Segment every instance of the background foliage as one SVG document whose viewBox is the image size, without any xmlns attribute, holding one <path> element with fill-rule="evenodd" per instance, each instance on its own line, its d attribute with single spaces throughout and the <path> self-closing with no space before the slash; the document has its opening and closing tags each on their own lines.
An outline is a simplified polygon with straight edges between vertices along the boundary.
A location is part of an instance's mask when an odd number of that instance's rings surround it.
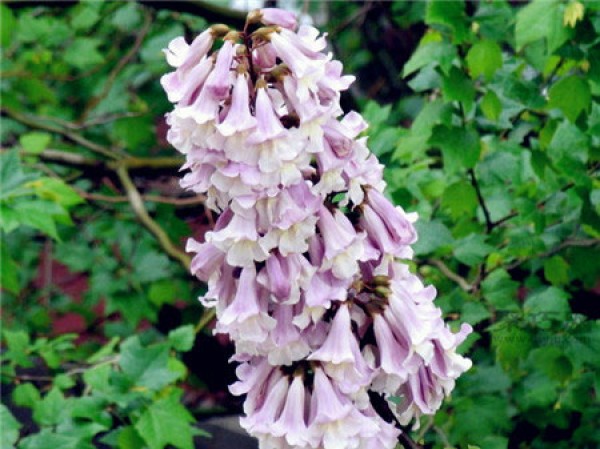
<svg viewBox="0 0 600 449">
<path fill-rule="evenodd" d="M 359 109 L 370 123 L 370 148 L 385 162 L 390 195 L 406 209 L 420 214 L 416 270 L 439 290 L 439 303 L 449 320 L 470 322 L 476 330 L 462 347 L 476 365 L 459 380 L 456 390 L 435 418 L 424 419 L 412 438 L 429 448 L 478 446 L 483 449 L 594 448 L 599 446 L 600 329 L 597 303 L 600 289 L 600 2 L 538 0 L 527 4 L 502 2 L 335 2 L 308 5 L 315 18 L 322 18 L 335 53 L 359 79 L 344 101 L 345 109 Z M 208 413 L 239 411 L 239 404 L 224 393 L 231 378 L 226 343 L 210 337 L 210 316 L 193 300 L 203 289 L 187 275 L 188 258 L 181 250 L 186 235 L 201 235 L 214 218 L 202 209 L 202 198 L 188 197 L 178 189 L 176 168 L 181 162 L 165 141 L 163 114 L 170 108 L 157 80 L 167 69 L 160 50 L 175 36 L 197 34 L 210 21 L 239 22 L 239 14 L 201 5 L 184 12 L 126 3 L 85 2 L 72 6 L 0 5 L 2 24 L 2 139 L 0 199 L 2 314 L 2 448 L 36 449 L 112 447 L 122 449 L 192 448 L 198 418 Z"/>
</svg>

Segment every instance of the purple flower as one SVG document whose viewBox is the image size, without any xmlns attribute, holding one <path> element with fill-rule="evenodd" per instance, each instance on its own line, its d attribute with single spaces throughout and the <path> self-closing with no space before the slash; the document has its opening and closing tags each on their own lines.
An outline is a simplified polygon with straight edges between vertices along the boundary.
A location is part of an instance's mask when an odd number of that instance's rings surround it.
<svg viewBox="0 0 600 449">
<path fill-rule="evenodd" d="M 237 132 L 244 131 L 253 128 L 256 124 L 256 118 L 250 114 L 249 101 L 248 80 L 246 74 L 238 74 L 236 80 L 233 90 L 231 106 L 224 121 L 216 126 L 221 134 L 227 137 Z"/>
<path fill-rule="evenodd" d="M 188 190 L 206 195 L 206 207 L 218 214 L 214 229 L 206 233 L 204 244 L 190 238 L 186 249 L 194 254 L 190 271 L 209 285 L 201 304 L 217 309 L 216 332 L 226 333 L 235 345 L 239 381 L 230 387 L 233 394 L 245 394 L 243 427 L 258 438 L 261 449 L 392 449 L 400 431 L 380 418 L 370 404 L 370 391 L 404 398 L 394 410 L 402 424 L 436 411 L 471 362 L 455 351 L 471 330 L 467 324 L 452 334 L 434 303 L 436 289 L 425 286 L 401 259 L 410 259 L 416 236 L 413 224 L 417 216 L 392 205 L 384 196 L 383 167 L 366 146 L 365 122 L 356 111 L 343 115 L 339 97 L 355 78 L 344 74 L 342 64 L 324 52 L 327 40 L 315 28 L 297 25 L 295 15 L 279 9 L 267 8 L 250 12 L 247 23 L 259 26 L 249 35 L 217 25 L 198 36 L 189 46 L 183 38 L 174 39 L 165 51 L 168 63 L 176 69 L 160 79 L 174 110 L 166 115 L 169 142 L 186 157 L 181 185 Z"/>
<path fill-rule="evenodd" d="M 332 322 L 327 338 L 319 348 L 309 356 L 307 360 L 317 360 L 323 362 L 324 370 L 330 377 L 338 382 L 341 391 L 345 393 L 355 393 L 370 383 L 372 378 L 372 371 L 365 362 L 359 348 L 358 343 L 352 329 L 349 309 L 347 305 L 341 305 Z"/>
<path fill-rule="evenodd" d="M 260 11 L 260 21 L 266 25 L 275 25 L 290 29 L 291 31 L 297 27 L 296 15 L 291 12 L 276 8 L 261 8 Z"/>
</svg>

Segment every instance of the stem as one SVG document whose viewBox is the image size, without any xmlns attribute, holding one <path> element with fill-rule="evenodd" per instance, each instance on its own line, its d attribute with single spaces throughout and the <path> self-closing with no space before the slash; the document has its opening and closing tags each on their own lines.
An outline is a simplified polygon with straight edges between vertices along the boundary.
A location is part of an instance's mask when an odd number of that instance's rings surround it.
<svg viewBox="0 0 600 449">
<path fill-rule="evenodd" d="M 453 281 L 461 287 L 464 291 L 469 292 L 473 290 L 474 286 L 469 283 L 466 279 L 454 272 L 442 261 L 438 259 L 429 259 L 425 262 L 438 268 L 444 276 Z"/>
<path fill-rule="evenodd" d="M 193 331 L 197 334 L 201 332 L 215 317 L 216 315 L 216 309 L 214 308 L 206 308 L 203 313 L 200 319 L 196 325 Z"/>
<path fill-rule="evenodd" d="M 116 171 L 118 176 L 127 194 L 130 203 L 137 217 L 148 230 L 154 235 L 165 252 L 172 258 L 176 260 L 188 271 L 192 260 L 188 255 L 178 249 L 171 241 L 169 237 L 156 221 L 151 218 L 146 209 L 142 198 L 131 178 L 125 165 L 120 165 Z"/>
<path fill-rule="evenodd" d="M 404 428 L 400 423 L 391 409 L 388 402 L 381 394 L 371 391 L 368 392 L 370 401 L 374 409 L 380 416 L 384 420 L 389 423 L 393 423 L 401 432 L 398 438 L 399 444 L 400 442 L 405 449 L 425 449 L 417 443 L 406 433 Z"/>
<path fill-rule="evenodd" d="M 33 115 L 25 114 L 3 106 L 1 112 L 20 122 L 31 127 L 52 132 L 63 136 L 69 140 L 82 146 L 96 153 L 112 159 L 119 159 L 115 149 L 111 149 L 91 141 L 80 135 L 71 131 L 64 129 L 45 123 Z"/>
<path fill-rule="evenodd" d="M 494 227 L 494 223 L 492 222 L 490 213 L 487 207 L 473 169 L 469 169 L 468 171 L 471 181 L 471 183 L 475 190 L 478 200 L 483 212 L 485 220 L 486 226 L 486 231 L 489 235 Z"/>
</svg>

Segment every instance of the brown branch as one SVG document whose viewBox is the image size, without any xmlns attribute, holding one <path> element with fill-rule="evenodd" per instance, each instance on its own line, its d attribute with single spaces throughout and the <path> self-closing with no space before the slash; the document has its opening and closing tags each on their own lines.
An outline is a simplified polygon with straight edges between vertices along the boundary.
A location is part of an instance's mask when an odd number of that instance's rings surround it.
<svg viewBox="0 0 600 449">
<path fill-rule="evenodd" d="M 45 123 L 39 118 L 29 114 L 25 114 L 6 107 L 2 107 L 1 112 L 20 122 L 33 128 L 39 129 L 59 134 L 67 139 L 103 156 L 113 159 L 117 159 L 120 157 L 115 153 L 122 150 L 108 148 L 104 146 L 91 141 L 80 135 L 74 132 Z"/>
<path fill-rule="evenodd" d="M 514 262 L 507 267 L 507 270 L 511 270 L 517 267 L 530 260 L 535 259 L 542 259 L 553 255 L 558 253 L 564 249 L 571 247 L 589 247 L 596 246 L 600 245 L 600 238 L 595 238 L 591 239 L 572 239 L 566 240 L 561 243 L 554 248 L 539 254 L 530 256 L 523 259 Z"/>
<path fill-rule="evenodd" d="M 200 205 L 205 203 L 205 197 L 201 195 L 192 197 L 178 198 L 174 198 L 155 195 L 141 195 L 143 201 L 174 205 L 177 206 L 191 206 Z M 113 196 L 87 192 L 78 188 L 74 188 L 80 196 L 88 200 L 100 202 L 119 203 L 130 202 L 129 198 L 126 196 Z"/>
<path fill-rule="evenodd" d="M 518 216 L 519 212 L 515 211 L 510 213 L 503 218 L 499 219 L 492 223 L 493 227 L 496 227 Z M 553 192 L 550 196 L 536 204 L 536 208 L 541 208 L 554 196 L 556 192 Z M 564 192 L 570 189 L 576 185 L 572 182 L 570 182 L 564 186 L 560 190 L 560 192 Z"/>
<path fill-rule="evenodd" d="M 106 161 L 89 158 L 76 153 L 52 149 L 48 149 L 38 153 L 23 152 L 23 154 L 34 156 L 38 156 L 43 160 L 47 162 L 52 162 L 75 167 L 92 167 L 97 170 L 107 170 L 116 171 L 117 167 L 124 166 L 129 169 L 141 169 L 145 168 L 154 169 L 177 169 L 183 165 L 185 159 L 176 157 L 155 157 L 151 158 L 137 157 L 128 157 L 115 161 Z"/>
<path fill-rule="evenodd" d="M 444 276 L 453 281 L 461 287 L 464 291 L 469 292 L 473 290 L 474 286 L 470 284 L 467 280 L 451 270 L 444 262 L 438 259 L 427 259 L 426 263 L 437 267 Z"/>
<path fill-rule="evenodd" d="M 391 409 L 387 400 L 380 394 L 372 391 L 368 391 L 369 398 L 374 410 L 383 420 L 389 423 L 393 423 L 401 432 L 397 439 L 405 449 L 423 449 L 423 447 L 414 441 L 406 431 L 406 429 L 401 425 L 393 411 Z"/>
<path fill-rule="evenodd" d="M 188 271 L 191 263 L 191 258 L 175 246 L 166 233 L 157 222 L 151 218 L 146 209 L 142 198 L 131 178 L 128 172 L 127 167 L 122 165 L 117 168 L 116 172 L 127 194 L 130 203 L 137 217 L 148 230 L 154 235 L 165 252 L 172 258 L 178 261 Z"/>
<path fill-rule="evenodd" d="M 470 177 L 471 183 L 475 190 L 477 195 L 478 201 L 482 209 L 484 215 L 486 226 L 486 230 L 488 234 L 494 229 L 494 225 L 491 219 L 491 216 L 484 199 L 478 182 L 476 178 L 475 173 L 473 169 L 469 169 L 468 173 Z"/>
</svg>

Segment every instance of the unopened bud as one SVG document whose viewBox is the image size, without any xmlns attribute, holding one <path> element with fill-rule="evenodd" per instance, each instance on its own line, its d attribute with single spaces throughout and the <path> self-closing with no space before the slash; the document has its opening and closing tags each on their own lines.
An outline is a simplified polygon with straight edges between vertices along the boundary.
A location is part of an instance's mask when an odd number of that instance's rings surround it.
<svg viewBox="0 0 600 449">
<path fill-rule="evenodd" d="M 378 287 L 381 286 L 385 287 L 389 287 L 390 283 L 390 280 L 388 276 L 384 275 L 378 275 L 373 277 L 373 284 Z"/>
<path fill-rule="evenodd" d="M 223 38 L 225 40 L 229 40 L 233 42 L 237 42 L 238 41 L 240 37 L 240 33 L 238 31 L 232 30 L 233 31 L 229 31 Z"/>
<path fill-rule="evenodd" d="M 380 298 L 385 299 L 387 299 L 391 294 L 391 290 L 387 287 L 383 286 L 379 286 L 374 289 L 374 291 L 375 295 Z"/>
<path fill-rule="evenodd" d="M 223 24 L 217 24 L 210 27 L 212 33 L 214 38 L 217 38 L 226 35 L 229 31 L 230 29 L 227 25 Z"/>
</svg>

